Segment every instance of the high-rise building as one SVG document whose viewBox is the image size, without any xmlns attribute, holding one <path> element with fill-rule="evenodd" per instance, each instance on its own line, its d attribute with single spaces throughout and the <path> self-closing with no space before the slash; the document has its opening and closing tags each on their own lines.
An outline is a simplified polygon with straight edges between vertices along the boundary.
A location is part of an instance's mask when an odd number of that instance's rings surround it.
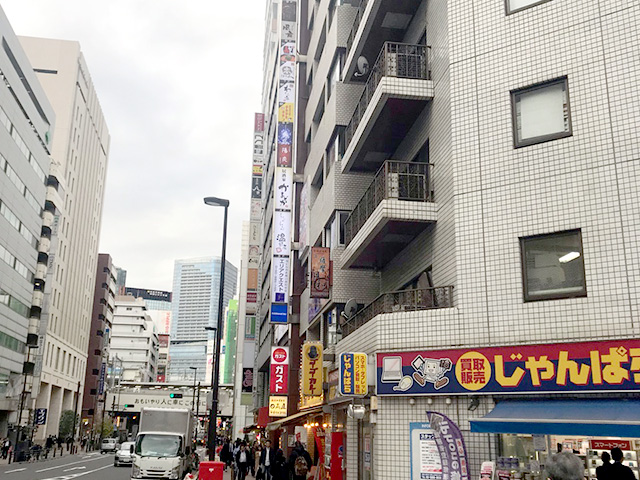
<svg viewBox="0 0 640 480">
<path fill-rule="evenodd" d="M 156 382 L 156 376 L 159 351 L 159 342 L 154 323 L 146 313 L 146 307 L 143 299 L 126 296 L 115 296 L 115 309 L 112 329 L 110 337 L 109 353 L 112 364 L 121 364 L 121 371 L 120 380 L 127 382 Z"/>
<path fill-rule="evenodd" d="M 0 437 L 6 436 L 10 425 L 27 425 L 31 401 L 32 376 L 36 359 L 35 349 L 38 345 L 38 333 L 42 294 L 47 271 L 50 234 L 54 217 L 52 211 L 62 203 L 56 192 L 57 182 L 55 173 L 50 176 L 50 153 L 55 114 L 20 43 L 0 6 L 0 74 L 2 81 L 0 88 L 0 401 Z M 19 420 L 19 410 L 23 415 Z"/>
<path fill-rule="evenodd" d="M 90 334 L 82 404 L 82 427 L 85 433 L 90 432 L 100 434 L 99 426 L 103 417 L 106 374 L 109 361 L 109 340 L 111 332 L 115 306 L 115 299 L 116 281 L 111 256 L 107 254 L 99 254 L 96 275 L 91 323 L 91 330 Z"/>
<path fill-rule="evenodd" d="M 293 368 L 300 363 L 294 336 L 324 347 L 324 377 L 290 371 L 288 417 L 266 418 L 278 438 L 306 432 L 307 447 L 336 466 L 346 480 L 405 478 L 446 465 L 452 478 L 478 478 L 484 460 L 524 478 L 546 478 L 539 463 L 558 448 L 579 452 L 591 477 L 600 452 L 622 438 L 633 468 L 639 429 L 620 427 L 636 418 L 640 396 L 640 353 L 638 307 L 640 161 L 639 98 L 632 86 L 640 71 L 638 30 L 640 7 L 636 1 L 590 2 L 547 0 L 511 0 L 483 2 L 283 0 L 268 3 L 264 74 L 265 151 L 264 166 L 261 315 L 256 365 L 256 404 L 263 408 L 270 393 L 269 349 L 289 345 Z M 290 143 L 296 192 L 291 223 L 283 220 L 288 209 L 277 206 L 290 172 L 283 173 Z M 419 454 L 431 448 L 437 453 L 440 438 L 452 445 L 432 462 Z M 297 60 L 297 96 L 291 96 L 290 66 Z M 370 384 L 352 384 L 366 366 L 373 372 Z M 343 445 L 347 462 L 333 456 L 335 441 Z M 461 451 L 465 439 L 467 458 L 447 457 L 445 452 Z M 279 335 L 278 319 L 287 320 L 290 333 Z M 317 452 L 315 438 L 325 438 L 325 452 Z M 350 354 L 368 353 L 368 362 Z M 290 35 L 291 19 L 297 20 L 297 29 Z"/>
<path fill-rule="evenodd" d="M 116 279 L 117 295 L 125 295 L 126 287 L 126 283 L 127 271 L 124 269 L 115 266 L 116 275 Z"/>
<path fill-rule="evenodd" d="M 194 377 L 190 367 L 197 367 L 197 380 L 203 382 L 210 379 L 206 376 L 207 366 L 210 361 L 207 357 L 207 343 L 215 338 L 214 332 L 205 330 L 205 327 L 217 327 L 221 260 L 216 256 L 175 261 L 172 301 L 171 341 L 170 350 L 170 381 L 177 381 Z M 237 281 L 237 269 L 230 262 L 226 262 L 223 302 L 223 311 L 236 293 Z"/>
<path fill-rule="evenodd" d="M 153 320 L 159 334 L 169 334 L 171 321 L 171 292 L 156 290 L 141 289 L 139 288 L 125 287 L 125 295 L 131 295 L 137 298 L 142 298 L 145 302 L 147 313 Z"/>
<path fill-rule="evenodd" d="M 39 380 L 34 388 L 38 393 L 35 408 L 47 410 L 46 424 L 39 427 L 35 438 L 40 440 L 51 434 L 57 434 L 61 412 L 83 404 L 77 396 L 82 394 L 89 342 L 100 229 L 109 147 L 109 134 L 85 60 L 77 42 L 26 37 L 21 36 L 20 40 L 55 111 L 57 119 L 51 154 L 57 169 L 58 192 L 63 202 L 57 208 L 50 241 L 49 269 L 44 290 L 44 300 L 38 352 L 38 369 L 35 373 Z"/>
</svg>

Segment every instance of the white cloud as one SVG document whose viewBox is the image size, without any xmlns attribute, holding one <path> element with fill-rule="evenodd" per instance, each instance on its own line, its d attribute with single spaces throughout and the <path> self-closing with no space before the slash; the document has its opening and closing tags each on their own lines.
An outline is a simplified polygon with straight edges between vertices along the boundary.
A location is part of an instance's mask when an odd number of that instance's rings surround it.
<svg viewBox="0 0 640 480">
<path fill-rule="evenodd" d="M 239 268 L 242 221 L 249 218 L 249 207 L 253 113 L 260 109 L 264 4 L 257 0 L 246 3 L 232 2 L 148 0 L 2 0 L 1 4 L 18 35 L 79 40 L 111 133 L 111 147 L 100 251 L 111 254 L 116 264 L 128 271 L 128 285 L 146 288 L 171 289 L 174 259 L 221 254 L 222 210 L 204 206 L 202 198 L 211 195 L 231 199 L 227 258 Z"/>
</svg>

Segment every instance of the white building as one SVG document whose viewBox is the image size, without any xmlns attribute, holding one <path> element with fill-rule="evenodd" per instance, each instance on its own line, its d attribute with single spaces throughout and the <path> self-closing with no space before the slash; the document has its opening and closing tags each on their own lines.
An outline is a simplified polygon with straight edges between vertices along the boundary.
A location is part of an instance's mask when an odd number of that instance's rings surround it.
<svg viewBox="0 0 640 480">
<path fill-rule="evenodd" d="M 109 145 L 109 133 L 80 46 L 78 42 L 22 37 L 20 40 L 56 113 L 57 123 L 51 152 L 57 169 L 58 193 L 63 203 L 58 206 L 52 230 L 51 248 L 41 321 L 38 372 L 40 380 L 36 408 L 46 408 L 48 413 L 46 426 L 39 428 L 36 438 L 41 439 L 51 434 L 57 434 L 60 414 L 63 410 L 73 409 L 76 404 L 76 393 L 81 391 L 84 380 L 90 331 L 93 296 Z"/>
<path fill-rule="evenodd" d="M 109 354 L 112 360 L 117 357 L 122 363 L 122 381 L 139 382 L 155 382 L 159 351 L 159 340 L 153 321 L 146 313 L 146 307 L 143 299 L 130 296 L 116 296 L 112 329 L 110 339 Z"/>
</svg>

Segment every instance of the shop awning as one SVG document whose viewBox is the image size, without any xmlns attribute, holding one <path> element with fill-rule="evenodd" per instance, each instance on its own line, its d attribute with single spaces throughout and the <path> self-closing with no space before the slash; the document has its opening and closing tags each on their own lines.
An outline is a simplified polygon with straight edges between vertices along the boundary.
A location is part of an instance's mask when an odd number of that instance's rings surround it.
<svg viewBox="0 0 640 480">
<path fill-rule="evenodd" d="M 640 399 L 595 399 L 593 400 L 558 400 L 502 401 L 485 417 L 470 421 L 472 432 L 483 433 L 546 434 L 626 437 L 640 438 Z"/>
<path fill-rule="evenodd" d="M 318 406 L 297 413 L 277 420 L 272 422 L 267 425 L 267 430 L 275 430 L 279 428 L 284 425 L 291 423 L 299 418 L 318 413 L 322 411 L 322 406 Z"/>
</svg>

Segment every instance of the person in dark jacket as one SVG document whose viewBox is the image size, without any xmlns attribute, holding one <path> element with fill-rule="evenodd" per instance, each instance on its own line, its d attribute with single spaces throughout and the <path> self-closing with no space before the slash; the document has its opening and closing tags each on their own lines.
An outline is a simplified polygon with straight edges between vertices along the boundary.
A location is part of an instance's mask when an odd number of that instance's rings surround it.
<svg viewBox="0 0 640 480">
<path fill-rule="evenodd" d="M 293 480 L 306 480 L 309 471 L 312 465 L 312 461 L 310 456 L 300 441 L 296 441 L 293 451 L 289 458 L 289 467 L 293 476 Z"/>
<path fill-rule="evenodd" d="M 610 470 L 611 474 L 611 478 L 617 480 L 635 480 L 635 476 L 630 468 L 622 464 L 624 458 L 623 453 L 621 449 L 616 447 L 616 448 L 611 449 L 611 456 L 614 461 L 612 465 Z"/>
<path fill-rule="evenodd" d="M 265 445 L 263 449 L 260 454 L 259 463 L 259 467 L 263 473 L 264 480 L 271 480 L 272 477 L 271 472 L 275 459 L 275 451 L 272 445 L 270 440 L 266 440 Z"/>
<path fill-rule="evenodd" d="M 238 451 L 235 458 L 238 471 L 238 480 L 245 480 L 248 472 L 253 461 L 250 449 L 248 449 L 246 443 L 242 442 Z"/>
<path fill-rule="evenodd" d="M 603 463 L 604 464 L 596 468 L 596 476 L 598 480 L 612 480 L 613 478 L 611 475 L 611 467 L 612 465 L 610 461 L 611 459 L 609 452 L 603 452 L 601 456 Z"/>
<path fill-rule="evenodd" d="M 287 460 L 282 449 L 278 448 L 276 452 L 275 452 L 273 464 L 270 471 L 272 480 L 288 480 L 288 475 Z"/>
<path fill-rule="evenodd" d="M 233 460 L 233 456 L 231 450 L 230 441 L 227 437 L 224 442 L 224 443 L 220 452 L 220 461 L 225 464 L 224 469 L 225 471 Z"/>
</svg>

